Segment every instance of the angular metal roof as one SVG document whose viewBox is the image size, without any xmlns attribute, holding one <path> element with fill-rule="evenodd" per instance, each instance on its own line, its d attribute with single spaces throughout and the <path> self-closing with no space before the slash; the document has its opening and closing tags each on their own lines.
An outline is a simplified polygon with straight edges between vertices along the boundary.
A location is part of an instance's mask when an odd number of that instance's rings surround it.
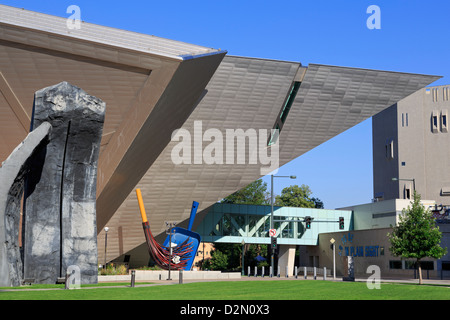
<svg viewBox="0 0 450 320">
<path fill-rule="evenodd" d="M 131 50 L 181 60 L 203 55 L 220 52 L 219 50 L 172 40 L 162 38 L 151 35 L 142 34 L 93 24 L 82 21 L 80 29 L 69 29 L 67 26 L 67 18 L 58 17 L 3 5 L 0 5 L 0 23 L 19 27 L 24 29 L 20 33 L 19 37 L 30 36 L 25 29 L 38 30 L 43 33 L 46 33 L 78 39 Z"/>
<path fill-rule="evenodd" d="M 323 142 L 335 136 L 439 78 L 432 76 L 311 64 L 306 68 L 299 63 L 282 61 L 226 56 L 206 88 L 207 93 L 181 128 L 193 134 L 195 121 L 202 121 L 202 131 L 215 127 L 225 134 L 226 129 L 269 129 L 273 128 L 294 82 L 302 81 L 280 134 L 280 167 Z M 200 203 L 195 227 L 207 212 L 207 208 L 223 198 L 261 177 L 261 164 L 207 164 L 175 165 L 171 158 L 171 151 L 178 142 L 170 142 L 136 187 L 141 189 L 148 213 L 151 217 L 152 233 L 164 236 L 165 226 L 164 221 L 176 221 L 186 223 L 193 199 Z M 133 190 L 108 223 L 109 233 L 115 240 L 108 248 L 108 259 L 123 254 L 144 242 L 136 196 Z M 99 238 L 101 243 L 104 232 L 100 231 Z"/>
<path fill-rule="evenodd" d="M 442 77 L 436 76 L 345 67 L 314 64 L 309 64 L 305 75 L 288 117 L 280 134 L 280 154 L 281 162 L 285 163 L 297 157 L 381 111 Z"/>
</svg>

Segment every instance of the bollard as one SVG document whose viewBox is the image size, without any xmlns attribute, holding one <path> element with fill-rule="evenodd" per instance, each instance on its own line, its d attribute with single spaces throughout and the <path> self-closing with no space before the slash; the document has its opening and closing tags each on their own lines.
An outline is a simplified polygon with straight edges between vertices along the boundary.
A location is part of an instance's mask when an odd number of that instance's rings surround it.
<svg viewBox="0 0 450 320">
<path fill-rule="evenodd" d="M 285 271 L 285 277 L 288 278 L 289 276 L 288 266 L 286 266 Z"/>
<path fill-rule="evenodd" d="M 297 270 L 298 272 L 297 267 L 296 265 L 294 269 L 295 279 L 298 279 L 298 275 Z"/>
<path fill-rule="evenodd" d="M 133 270 L 131 272 L 131 282 L 130 286 L 132 287 L 135 287 L 135 280 L 136 272 L 137 271 Z"/>
<path fill-rule="evenodd" d="M 314 270 L 314 277 L 313 275 L 315 281 L 317 278 L 317 270 L 315 266 L 313 270 Z"/>
<path fill-rule="evenodd" d="M 248 266 L 248 277 L 250 277 L 250 275 L 251 271 L 250 266 Z"/>
<path fill-rule="evenodd" d="M 179 271 L 179 284 L 183 284 L 183 271 L 181 268 Z"/>
<path fill-rule="evenodd" d="M 266 267 L 262 266 L 262 272 L 261 276 L 264 277 L 265 273 L 265 268 Z"/>
<path fill-rule="evenodd" d="M 255 266 L 254 271 L 254 277 L 257 277 L 257 272 L 258 274 L 257 270 L 257 266 Z"/>
<path fill-rule="evenodd" d="M 273 271 L 272 266 L 270 266 L 269 273 L 269 277 L 272 278 L 273 276 Z"/>
<path fill-rule="evenodd" d="M 278 266 L 277 271 L 277 276 L 279 279 L 280 275 L 280 266 Z"/>
<path fill-rule="evenodd" d="M 307 268 L 305 265 L 304 270 L 304 279 L 307 279 Z"/>
<path fill-rule="evenodd" d="M 323 280 L 327 280 L 327 278 L 326 271 L 327 273 L 326 267 L 323 267 Z"/>
</svg>

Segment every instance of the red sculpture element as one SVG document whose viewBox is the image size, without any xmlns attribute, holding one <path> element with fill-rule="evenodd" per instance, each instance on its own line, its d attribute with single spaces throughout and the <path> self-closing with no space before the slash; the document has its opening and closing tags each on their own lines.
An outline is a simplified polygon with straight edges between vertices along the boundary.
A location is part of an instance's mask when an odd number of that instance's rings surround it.
<svg viewBox="0 0 450 320">
<path fill-rule="evenodd" d="M 169 270 L 170 252 L 170 247 L 161 246 L 154 238 L 150 229 L 148 221 L 143 222 L 143 227 L 144 231 L 149 252 L 152 257 L 157 265 L 166 270 Z M 193 251 L 192 244 L 192 240 L 190 243 L 187 238 L 183 243 L 172 248 L 172 260 L 170 263 L 170 269 L 174 270 L 178 270 L 182 269 L 184 270 L 190 258 Z"/>
</svg>

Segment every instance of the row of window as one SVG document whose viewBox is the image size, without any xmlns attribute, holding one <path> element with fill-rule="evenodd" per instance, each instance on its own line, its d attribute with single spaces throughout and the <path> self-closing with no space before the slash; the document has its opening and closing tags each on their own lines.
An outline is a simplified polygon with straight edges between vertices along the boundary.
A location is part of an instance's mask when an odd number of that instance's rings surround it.
<svg viewBox="0 0 450 320">
<path fill-rule="evenodd" d="M 433 110 L 431 120 L 431 131 L 434 133 L 438 133 L 439 131 L 445 133 L 449 132 L 448 131 L 448 114 L 447 110 L 441 110 L 440 114 L 438 110 Z"/>
<path fill-rule="evenodd" d="M 389 268 L 392 269 L 417 269 L 416 264 L 416 262 L 412 260 L 390 260 L 389 263 Z M 432 261 L 422 261 L 421 264 L 421 269 L 424 270 L 434 270 L 434 262 Z"/>
<path fill-rule="evenodd" d="M 434 102 L 438 102 L 440 99 L 440 97 L 442 97 L 442 101 L 449 101 L 450 99 L 450 87 L 444 87 L 442 88 L 434 88 L 426 89 L 426 94 L 431 94 L 432 101 Z M 440 89 L 442 89 L 442 95 L 439 94 Z"/>
</svg>

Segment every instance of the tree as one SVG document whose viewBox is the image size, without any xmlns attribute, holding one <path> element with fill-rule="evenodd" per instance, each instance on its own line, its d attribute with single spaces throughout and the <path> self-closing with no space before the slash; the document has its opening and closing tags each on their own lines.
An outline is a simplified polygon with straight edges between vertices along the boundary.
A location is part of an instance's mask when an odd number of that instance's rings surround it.
<svg viewBox="0 0 450 320">
<path fill-rule="evenodd" d="M 267 183 L 262 181 L 260 178 L 240 190 L 228 196 L 221 201 L 221 203 L 244 204 L 262 205 L 269 204 L 269 200 L 270 196 L 268 191 L 267 193 Z"/>
<path fill-rule="evenodd" d="M 219 250 L 215 249 L 215 250 L 211 252 L 210 266 L 212 270 L 224 270 L 227 268 L 228 264 L 228 259 L 227 255 L 223 253 Z"/>
<path fill-rule="evenodd" d="M 437 226 L 430 210 L 425 208 L 420 202 L 420 195 L 414 192 L 414 199 L 411 206 L 403 210 L 400 220 L 397 226 L 393 227 L 392 233 L 387 233 L 391 244 L 390 250 L 394 256 L 398 256 L 404 258 L 415 258 L 419 274 L 419 284 L 422 284 L 421 259 L 428 257 L 438 259 L 446 254 L 446 249 L 441 248 L 440 245 L 442 234 Z"/>
<path fill-rule="evenodd" d="M 275 197 L 275 205 L 280 206 L 298 207 L 309 208 L 323 208 L 323 203 L 320 199 L 316 198 L 311 198 L 312 192 L 308 186 L 303 184 L 301 186 L 295 185 L 287 187 L 282 190 L 281 195 Z"/>
</svg>

